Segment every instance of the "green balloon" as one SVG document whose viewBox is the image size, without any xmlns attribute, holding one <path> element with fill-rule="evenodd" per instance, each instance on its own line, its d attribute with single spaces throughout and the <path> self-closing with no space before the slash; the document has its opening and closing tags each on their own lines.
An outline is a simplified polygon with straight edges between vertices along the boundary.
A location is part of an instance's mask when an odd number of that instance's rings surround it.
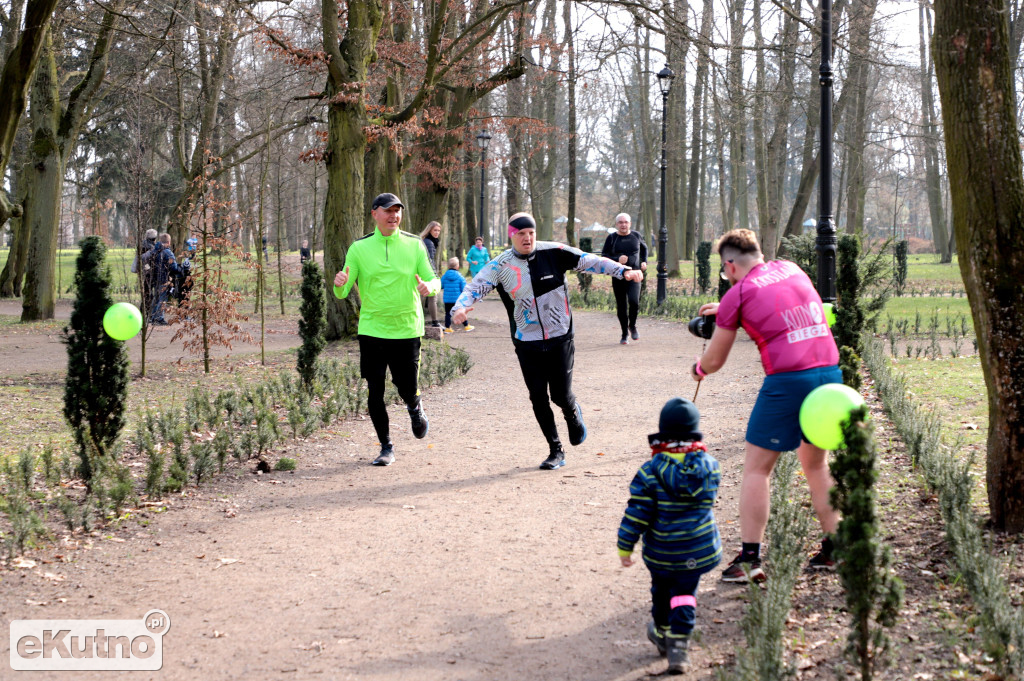
<svg viewBox="0 0 1024 681">
<path fill-rule="evenodd" d="M 836 319 L 834 307 L 833 303 L 824 303 L 823 306 L 825 317 L 827 324 L 830 328 L 834 326 Z"/>
<path fill-rule="evenodd" d="M 843 423 L 848 420 L 851 411 L 865 404 L 864 398 L 855 390 L 841 383 L 834 383 L 820 386 L 807 395 L 801 406 L 799 414 L 799 423 L 805 437 L 813 444 L 825 450 L 834 450 L 842 446 L 844 441 L 842 431 Z"/>
<path fill-rule="evenodd" d="M 142 316 L 138 308 L 129 303 L 123 302 L 112 305 L 103 316 L 103 328 L 110 337 L 122 341 L 129 340 L 138 334 L 142 327 Z"/>
</svg>

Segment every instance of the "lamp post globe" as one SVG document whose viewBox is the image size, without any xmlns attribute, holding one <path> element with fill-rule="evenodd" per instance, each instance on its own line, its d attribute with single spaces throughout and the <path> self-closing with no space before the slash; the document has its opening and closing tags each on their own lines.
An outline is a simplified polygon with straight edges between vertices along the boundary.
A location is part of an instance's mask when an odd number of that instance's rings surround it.
<svg viewBox="0 0 1024 681">
<path fill-rule="evenodd" d="M 668 276 L 667 263 L 667 249 L 668 235 L 666 223 L 666 155 L 667 133 L 667 105 L 668 97 L 675 74 L 667 65 L 657 73 L 658 84 L 662 95 L 662 130 L 660 172 L 661 193 L 660 204 L 660 225 L 658 243 L 657 285 L 657 305 L 663 304 L 667 294 L 667 280 Z"/>
</svg>

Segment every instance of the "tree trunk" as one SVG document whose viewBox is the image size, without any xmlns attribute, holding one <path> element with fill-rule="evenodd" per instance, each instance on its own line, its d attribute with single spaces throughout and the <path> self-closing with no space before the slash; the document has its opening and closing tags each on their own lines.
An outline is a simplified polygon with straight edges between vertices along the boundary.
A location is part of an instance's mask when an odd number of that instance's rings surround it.
<svg viewBox="0 0 1024 681">
<path fill-rule="evenodd" d="M 1013 533 L 1024 531 L 1024 408 L 1020 378 L 1024 373 L 1024 342 L 1019 331 L 1024 327 L 1024 287 L 1020 287 L 1020 274 L 1024 269 L 1024 250 L 1018 247 L 1024 234 L 1024 179 L 1016 113 L 1005 0 L 936 0 L 935 5 L 935 33 L 932 44 L 941 101 L 955 231 L 960 254 L 959 264 L 969 299 L 978 340 L 980 362 L 988 391 L 989 423 L 987 462 L 987 491 L 993 527 Z"/>
<path fill-rule="evenodd" d="M 28 225 L 30 243 L 27 259 L 22 321 L 52 319 L 54 315 L 56 258 L 60 224 L 64 171 L 94 97 L 105 76 L 111 37 L 123 2 L 117 0 L 105 14 L 84 76 L 72 91 L 65 107 L 61 107 L 56 58 L 48 36 L 42 67 L 38 69 L 33 89 L 32 108 L 33 135 L 29 152 L 31 171 L 25 202 L 26 215 L 23 224 Z"/>
<path fill-rule="evenodd" d="M 0 179 L 5 175 L 10 159 L 16 133 L 24 110 L 28 92 L 42 48 L 48 32 L 53 12 L 58 0 L 28 0 L 24 14 L 24 27 L 12 49 L 6 56 L 0 76 Z M 0 186 L 0 227 L 11 218 L 21 215 L 21 207 L 11 204 L 5 191 Z"/>
<path fill-rule="evenodd" d="M 20 162 L 12 176 L 12 190 L 21 216 L 11 219 L 12 239 L 8 253 L 8 259 L 0 276 L 0 298 L 21 297 L 29 242 L 29 235 L 22 211 L 29 170 L 24 163 Z"/>
<path fill-rule="evenodd" d="M 727 67 L 728 81 L 727 86 L 730 102 L 730 175 L 728 212 L 724 219 L 724 227 L 726 231 L 736 228 L 749 229 L 748 202 L 748 178 L 746 162 L 747 153 L 746 148 L 747 129 L 745 96 L 743 90 L 743 66 L 742 62 L 745 25 L 743 18 L 746 0 L 733 0 L 730 10 L 730 50 Z"/>
<path fill-rule="evenodd" d="M 926 181 L 926 190 L 935 248 L 940 257 L 940 263 L 951 263 L 951 244 L 946 230 L 941 183 L 936 122 L 932 85 L 933 69 L 933 60 L 928 58 L 926 41 L 930 38 L 930 20 L 926 21 L 928 10 L 924 0 L 920 0 L 919 9 L 920 52 L 922 88 L 923 140 Z"/>
<path fill-rule="evenodd" d="M 353 293 L 344 301 L 333 296 L 333 279 L 343 264 L 348 248 L 362 234 L 364 217 L 364 158 L 366 150 L 365 126 L 367 119 L 364 85 L 367 80 L 367 67 L 373 55 L 383 18 L 382 0 L 364 0 L 348 4 L 347 28 L 344 40 L 339 40 L 338 4 L 336 0 L 321 0 L 324 51 L 330 57 L 326 93 L 329 101 L 326 163 L 328 187 L 324 213 L 324 267 L 328 301 L 326 338 L 333 340 L 356 334 L 358 299 Z"/>
<path fill-rule="evenodd" d="M 564 14 L 563 19 L 566 32 L 566 54 L 568 65 L 568 97 L 567 101 L 568 113 L 568 127 L 567 152 L 568 170 L 566 240 L 569 246 L 578 247 L 578 241 L 575 228 L 576 210 L 577 177 L 576 138 L 577 133 L 576 106 L 576 76 L 572 18 L 571 11 L 572 3 L 566 1 L 563 5 Z"/>
<path fill-rule="evenodd" d="M 849 166 L 846 171 L 847 177 L 847 207 L 846 232 L 852 234 L 863 232 L 865 198 L 867 186 L 866 168 L 864 162 L 864 155 L 866 148 L 870 73 L 872 68 L 870 60 L 870 33 L 877 0 L 865 0 L 850 8 L 850 74 L 847 87 L 853 87 L 854 104 L 853 117 L 847 126 L 846 149 Z"/>
<path fill-rule="evenodd" d="M 29 235 L 27 265 L 21 322 L 53 318 L 55 302 L 55 259 L 63 179 L 61 143 L 58 139 L 58 128 L 60 109 L 57 67 L 49 34 L 31 92 L 31 118 L 33 130 L 27 166 L 27 191 L 24 203 L 23 227 Z"/>
<path fill-rule="evenodd" d="M 705 96 L 709 57 L 707 46 L 703 44 L 698 47 L 697 70 L 695 78 L 695 89 L 693 103 L 691 155 L 686 221 L 685 229 L 688 236 L 684 255 L 686 259 L 694 259 L 697 239 L 697 222 L 698 192 L 703 174 L 701 163 L 703 148 L 702 143 L 705 129 L 703 104 Z M 710 41 L 714 9 L 712 0 L 704 0 L 701 23 L 701 41 Z"/>
</svg>

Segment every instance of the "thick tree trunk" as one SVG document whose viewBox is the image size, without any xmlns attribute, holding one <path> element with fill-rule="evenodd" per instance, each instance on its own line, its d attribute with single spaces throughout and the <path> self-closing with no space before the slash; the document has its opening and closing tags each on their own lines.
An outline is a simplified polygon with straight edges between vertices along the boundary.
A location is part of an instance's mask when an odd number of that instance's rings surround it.
<svg viewBox="0 0 1024 681">
<path fill-rule="evenodd" d="M 48 33 L 52 16 L 58 0 L 27 0 L 24 13 L 24 27 L 6 58 L 0 73 L 0 177 L 4 177 L 10 159 L 16 132 L 25 108 L 27 95 L 44 42 Z M 21 214 L 21 207 L 11 204 L 5 191 L 0 186 L 0 225 Z"/>
<path fill-rule="evenodd" d="M 364 85 L 367 79 L 367 67 L 373 55 L 383 18 L 382 0 L 364 0 L 348 5 L 346 36 L 343 41 L 339 40 L 338 3 L 334 0 L 322 0 L 322 24 L 324 49 L 330 59 L 326 92 L 329 102 L 326 164 L 328 184 L 324 215 L 324 268 L 328 302 L 327 311 L 328 325 L 326 336 L 332 340 L 356 334 L 358 299 L 353 291 L 345 301 L 333 296 L 333 277 L 342 267 L 348 248 L 362 234 L 365 211 L 364 202 L 364 158 L 366 150 L 365 126 L 367 119 Z"/>
<path fill-rule="evenodd" d="M 22 322 L 53 318 L 55 302 L 54 270 L 63 178 L 61 143 L 58 139 L 58 128 L 60 109 L 56 61 L 51 42 L 48 36 L 41 65 L 37 69 L 31 95 L 31 118 L 33 129 L 27 166 L 27 189 L 24 205 L 23 225 L 29 236 L 28 261 L 21 318 Z"/>
<path fill-rule="evenodd" d="M 56 56 L 48 36 L 44 49 L 43 62 L 37 73 L 32 92 L 32 111 L 33 135 L 29 150 L 30 179 L 27 187 L 24 224 L 28 225 L 30 242 L 27 259 L 22 321 L 52 319 L 54 315 L 56 256 L 60 225 L 64 170 L 94 96 L 105 76 L 110 40 L 122 2 L 117 0 L 105 14 L 92 52 L 87 72 L 70 94 L 65 108 L 61 106 Z"/>
<path fill-rule="evenodd" d="M 1020 287 L 1020 274 L 1024 269 L 1024 250 L 1019 247 L 1024 236 L 1024 178 L 1015 107 L 1011 53 L 1004 0 L 936 0 L 935 5 L 935 32 L 932 51 L 940 93 L 956 236 L 959 249 L 959 264 L 972 310 L 983 374 L 988 392 L 989 420 L 987 463 L 987 488 L 992 524 L 1000 530 L 1017 533 L 1024 531 L 1024 395 L 1020 378 L 1024 373 L 1024 287 Z"/>
</svg>

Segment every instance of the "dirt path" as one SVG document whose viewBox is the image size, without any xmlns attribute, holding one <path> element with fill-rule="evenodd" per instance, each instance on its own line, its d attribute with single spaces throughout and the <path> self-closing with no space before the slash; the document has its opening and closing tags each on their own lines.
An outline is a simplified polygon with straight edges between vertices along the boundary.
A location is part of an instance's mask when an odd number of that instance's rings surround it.
<svg viewBox="0 0 1024 681">
<path fill-rule="evenodd" d="M 425 395 L 432 430 L 422 442 L 411 438 L 401 408 L 392 411 L 398 462 L 384 470 L 367 464 L 377 451 L 370 421 L 355 419 L 298 446 L 299 470 L 259 477 L 244 472 L 226 475 L 188 500 L 174 499 L 169 513 L 144 515 L 141 522 L 78 547 L 57 546 L 42 556 L 53 563 L 0 574 L 0 620 L 55 618 L 137 619 L 153 607 L 165 610 L 171 618 L 162 671 L 130 678 L 213 679 L 296 679 L 640 679 L 665 667 L 642 631 L 649 611 L 649 577 L 642 565 L 620 568 L 614 540 L 633 472 L 648 455 L 645 436 L 655 429 L 660 406 L 672 395 L 694 396 L 688 368 L 701 344 L 676 323 L 641 319 L 641 340 L 626 347 L 618 345 L 618 326 L 611 314 L 577 313 L 575 387 L 590 431 L 587 442 L 568 452 L 568 466 L 553 473 L 536 469 L 547 449 L 535 422 L 508 335 L 504 310 L 496 299 L 476 306 L 474 333 L 454 333 L 451 343 L 468 349 L 476 365 L 466 377 Z M 743 432 L 761 374 L 754 344 L 743 337 L 733 349 L 728 370 L 706 382 L 697 400 L 706 437 L 723 466 L 723 481 L 716 511 L 729 556 L 738 542 L 737 503 Z M 701 638 L 692 649 L 690 679 L 710 679 L 739 643 L 743 588 L 718 583 L 716 570 L 703 580 L 698 597 Z M 7 637 L 0 644 L 0 666 L 8 666 Z M 71 678 L 66 674 L 36 672 L 31 678 Z M 74 678 L 107 678 L 109 673 L 76 673 Z"/>
</svg>

